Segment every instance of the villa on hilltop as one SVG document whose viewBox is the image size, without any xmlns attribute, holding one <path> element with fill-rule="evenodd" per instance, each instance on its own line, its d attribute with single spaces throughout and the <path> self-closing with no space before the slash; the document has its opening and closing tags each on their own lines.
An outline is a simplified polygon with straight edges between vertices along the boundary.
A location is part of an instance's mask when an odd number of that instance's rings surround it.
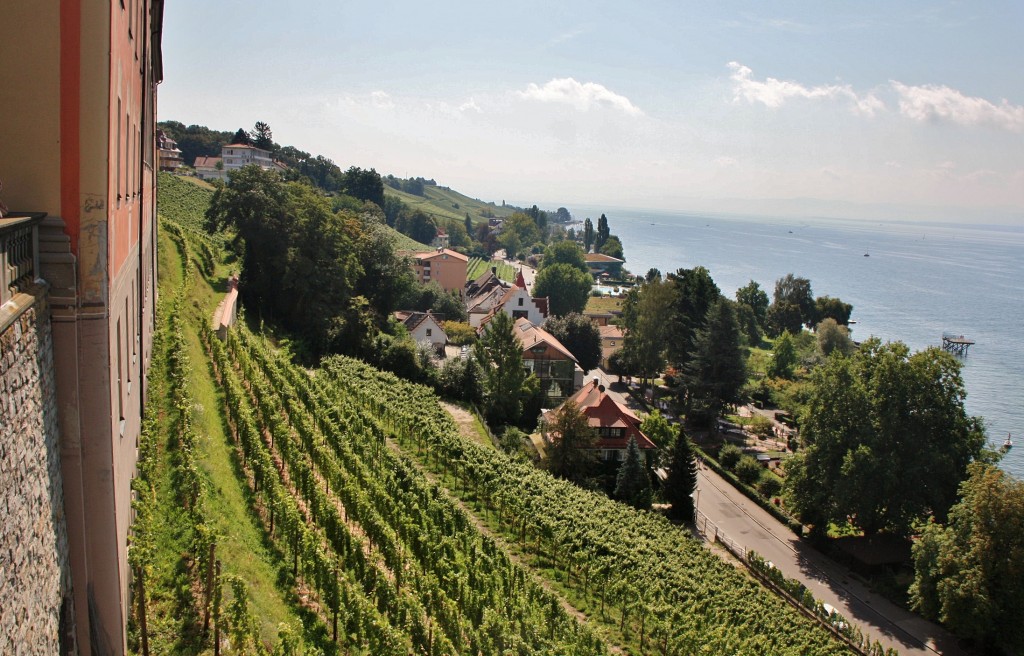
<svg viewBox="0 0 1024 656">
<path fill-rule="evenodd" d="M 220 157 L 208 156 L 200 156 L 195 158 L 194 167 L 198 178 L 205 180 L 215 179 L 226 180 L 230 172 L 252 164 L 258 165 L 261 169 L 282 171 L 286 168 L 285 165 L 272 159 L 270 151 L 246 144 L 235 143 L 222 146 Z"/>
</svg>

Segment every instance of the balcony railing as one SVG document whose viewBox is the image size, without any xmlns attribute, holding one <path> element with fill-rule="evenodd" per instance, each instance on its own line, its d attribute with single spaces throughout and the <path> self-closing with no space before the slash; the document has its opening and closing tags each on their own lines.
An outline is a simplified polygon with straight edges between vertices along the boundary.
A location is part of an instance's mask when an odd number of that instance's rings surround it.
<svg viewBox="0 0 1024 656">
<path fill-rule="evenodd" d="M 0 218 L 0 305 L 7 303 L 16 295 L 31 286 L 39 274 L 38 225 L 46 215 L 46 212 L 34 213 L 21 213 L 15 212 L 12 216 Z"/>
</svg>

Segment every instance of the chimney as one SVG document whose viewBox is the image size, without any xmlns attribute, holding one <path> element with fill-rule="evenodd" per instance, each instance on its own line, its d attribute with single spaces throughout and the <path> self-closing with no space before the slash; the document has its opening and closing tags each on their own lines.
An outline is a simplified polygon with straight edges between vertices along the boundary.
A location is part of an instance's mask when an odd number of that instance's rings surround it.
<svg viewBox="0 0 1024 656">
<path fill-rule="evenodd" d="M 605 392 L 606 388 L 602 385 L 598 385 L 598 388 L 599 392 Z"/>
<path fill-rule="evenodd" d="M 496 276 L 497 274 L 497 268 L 496 266 L 492 266 L 491 269 L 492 274 Z"/>
<path fill-rule="evenodd" d="M 592 379 L 594 387 L 599 387 L 599 377 L 596 376 Z"/>
</svg>

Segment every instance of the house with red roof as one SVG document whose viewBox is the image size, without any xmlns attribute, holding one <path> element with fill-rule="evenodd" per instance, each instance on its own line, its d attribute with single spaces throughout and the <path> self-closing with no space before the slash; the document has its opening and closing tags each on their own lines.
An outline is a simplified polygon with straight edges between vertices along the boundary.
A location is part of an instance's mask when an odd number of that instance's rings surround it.
<svg viewBox="0 0 1024 656">
<path fill-rule="evenodd" d="M 650 464 L 658 447 L 640 430 L 641 420 L 628 408 L 613 397 L 599 381 L 596 377 L 592 382 L 585 385 L 569 398 L 587 418 L 589 426 L 594 429 L 597 438 L 592 448 L 599 452 L 599 458 L 604 461 L 619 462 L 624 460 L 630 437 L 635 438 L 637 445 Z M 542 419 L 542 433 L 549 444 L 559 438 L 548 429 L 564 404 L 546 413 Z"/>
</svg>

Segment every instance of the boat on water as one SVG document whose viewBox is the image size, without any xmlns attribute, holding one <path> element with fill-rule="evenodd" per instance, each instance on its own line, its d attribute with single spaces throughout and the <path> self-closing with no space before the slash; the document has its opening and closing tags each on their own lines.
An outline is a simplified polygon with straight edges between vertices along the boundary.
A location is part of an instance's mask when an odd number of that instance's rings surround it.
<svg viewBox="0 0 1024 656">
<path fill-rule="evenodd" d="M 1012 437 L 1010 433 L 1008 433 L 1007 437 L 1002 446 L 1002 451 L 1005 452 L 1010 450 L 1013 446 L 1012 441 Z"/>
</svg>

